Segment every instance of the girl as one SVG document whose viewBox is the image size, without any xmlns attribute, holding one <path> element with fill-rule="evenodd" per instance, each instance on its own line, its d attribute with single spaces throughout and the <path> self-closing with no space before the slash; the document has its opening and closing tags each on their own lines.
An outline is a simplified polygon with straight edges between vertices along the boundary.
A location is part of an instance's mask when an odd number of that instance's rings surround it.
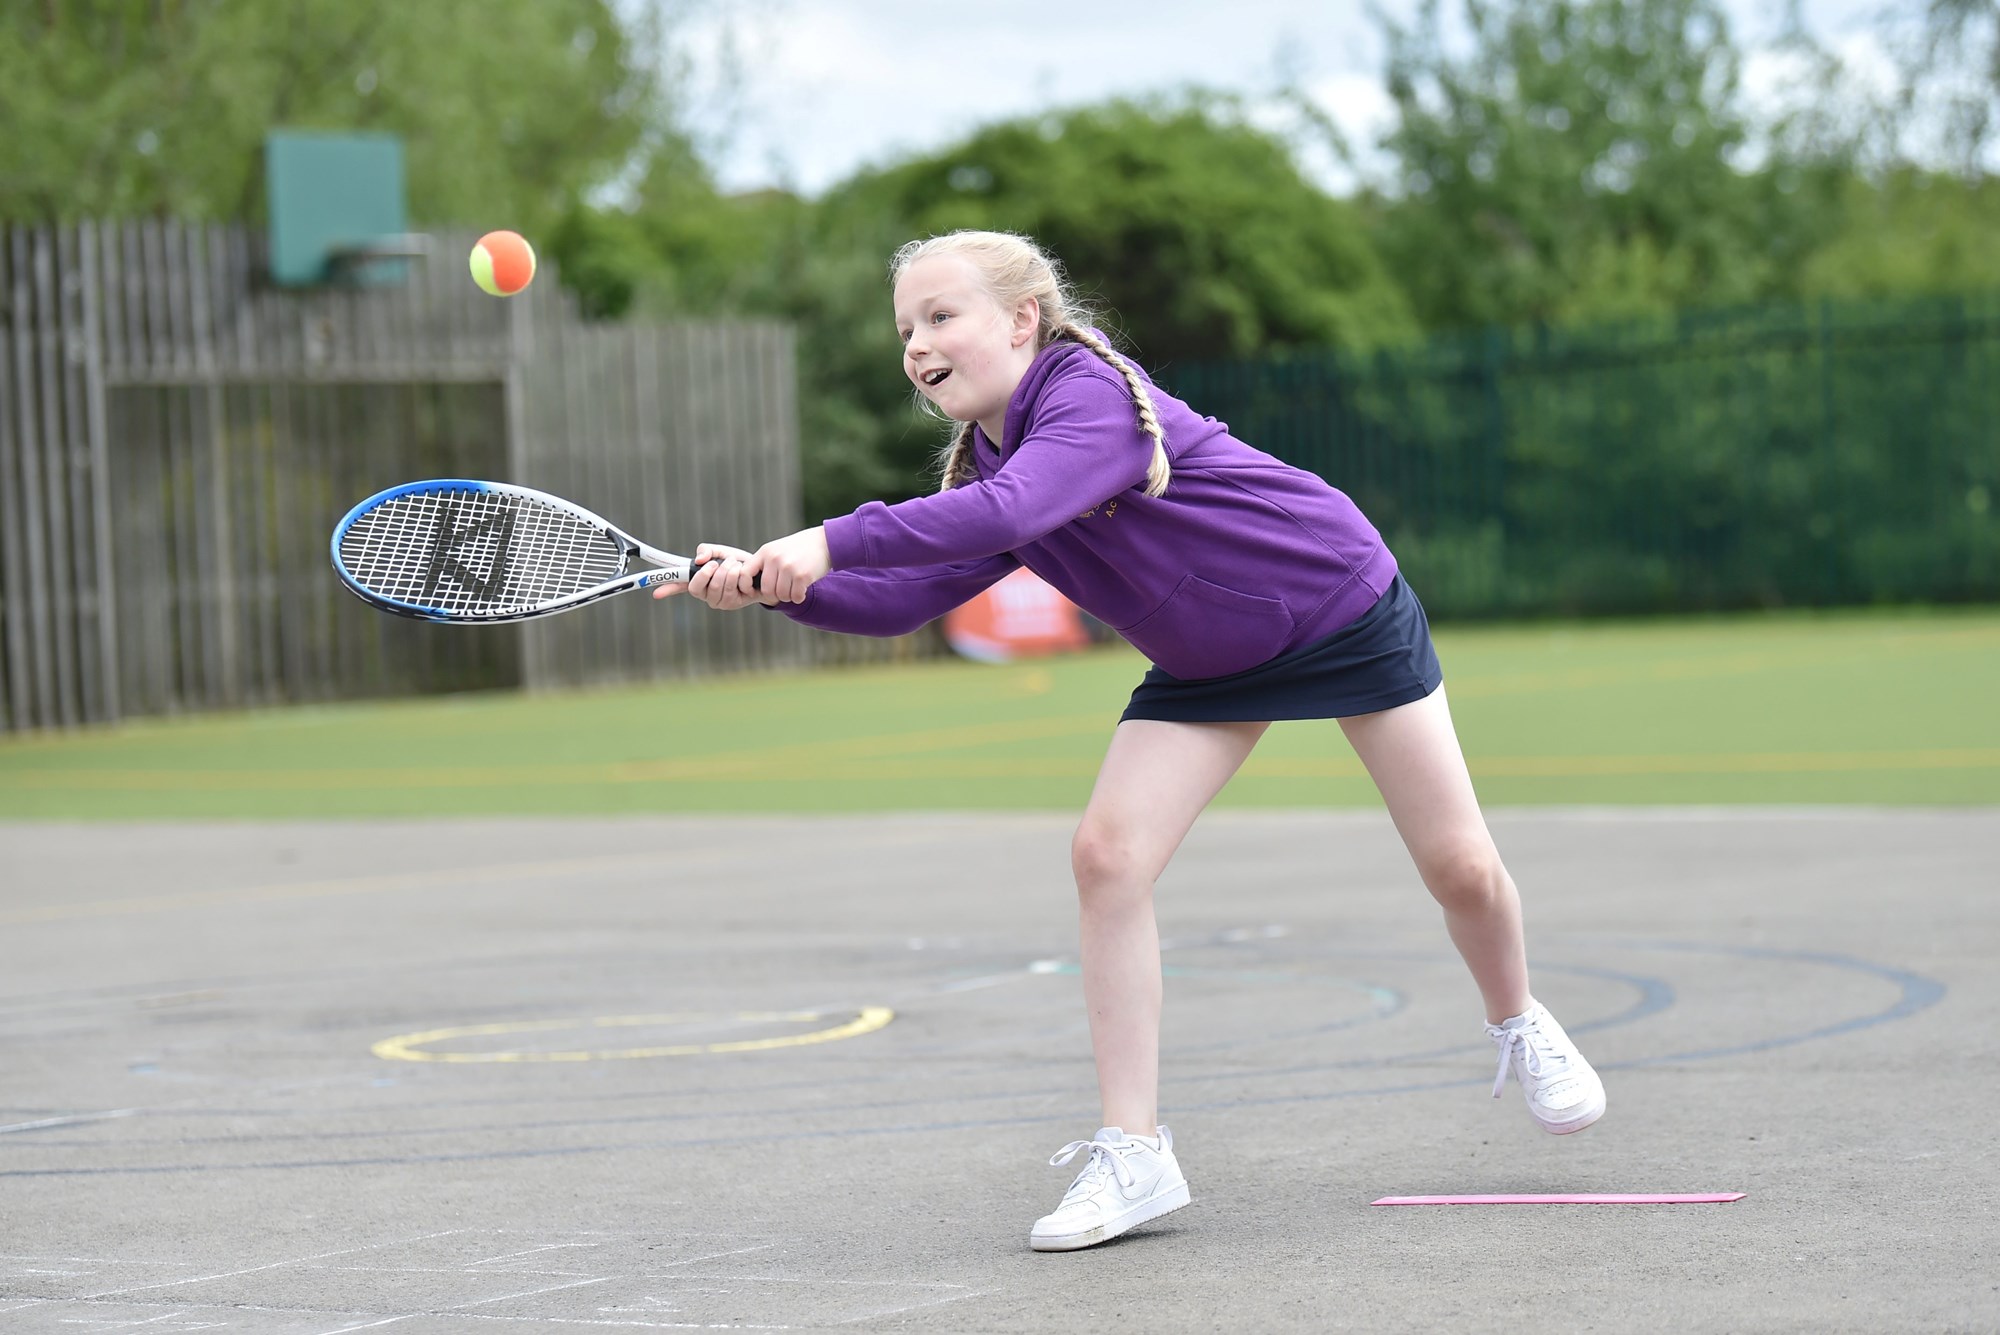
<svg viewBox="0 0 2000 1335">
<path fill-rule="evenodd" d="M 1424 613 L 1378 533 L 1342 492 L 1231 437 L 1225 426 L 1160 391 L 1092 328 L 1054 262 L 1028 239 L 998 232 L 958 232 L 905 245 L 893 259 L 894 313 L 904 345 L 903 368 L 920 398 L 958 423 L 944 452 L 941 492 L 891 506 L 876 502 L 756 550 L 703 546 L 688 591 L 721 611 L 761 601 L 812 627 L 881 636 L 912 632 L 1023 564 L 1125 637 L 1153 661 L 1118 724 L 1071 848 L 1080 905 L 1082 978 L 1102 1103 L 1102 1130 L 1059 1151 L 1052 1164 L 1089 1157 L 1055 1211 L 1034 1223 L 1029 1240 L 1037 1251 L 1086 1248 L 1189 1203 L 1189 1189 L 1155 1109 L 1162 978 L 1152 887 L 1187 831 L 1274 720 L 1335 717 L 1372 778 L 1481 993 L 1499 1060 L 1494 1097 L 1514 1073 L 1536 1121 L 1557 1135 L 1589 1127 L 1606 1108 L 1602 1083 L 1554 1018 L 1530 995 L 1519 898 L 1486 827 L 1455 735 Z"/>
</svg>

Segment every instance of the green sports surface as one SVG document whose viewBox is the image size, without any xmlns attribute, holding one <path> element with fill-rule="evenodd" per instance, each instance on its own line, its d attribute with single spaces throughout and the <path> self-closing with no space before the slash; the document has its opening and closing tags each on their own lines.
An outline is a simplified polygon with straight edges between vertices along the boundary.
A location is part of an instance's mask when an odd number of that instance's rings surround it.
<svg viewBox="0 0 2000 1335">
<path fill-rule="evenodd" d="M 484 694 L 139 721 L 112 728 L 0 739 L 0 817 L 28 819 L 242 818 L 717 811 L 758 813 L 1077 808 L 1084 800 L 1116 716 L 1145 663 L 1121 646 L 1057 660 L 994 666 L 952 660 L 875 668 L 757 674 L 563 695 Z M 1690 620 L 1438 628 L 1437 638 L 1458 728 L 1483 800 L 1489 804 L 2000 804 L 2000 609 L 1933 612 L 1743 615 Z M 1278 724 L 1218 802 L 1239 807 L 1366 806 L 1379 800 L 1334 723 Z"/>
</svg>

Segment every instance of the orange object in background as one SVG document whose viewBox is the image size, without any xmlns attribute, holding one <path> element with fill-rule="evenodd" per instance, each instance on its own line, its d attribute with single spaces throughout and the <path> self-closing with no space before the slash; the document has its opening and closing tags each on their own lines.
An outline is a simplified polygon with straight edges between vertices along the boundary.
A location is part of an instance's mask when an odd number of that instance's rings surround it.
<svg viewBox="0 0 2000 1335">
<path fill-rule="evenodd" d="M 943 617 L 943 632 L 950 647 L 962 656 L 983 662 L 1004 662 L 1078 651 L 1090 643 L 1082 613 L 1071 601 L 1026 568 L 1018 569 Z"/>
</svg>

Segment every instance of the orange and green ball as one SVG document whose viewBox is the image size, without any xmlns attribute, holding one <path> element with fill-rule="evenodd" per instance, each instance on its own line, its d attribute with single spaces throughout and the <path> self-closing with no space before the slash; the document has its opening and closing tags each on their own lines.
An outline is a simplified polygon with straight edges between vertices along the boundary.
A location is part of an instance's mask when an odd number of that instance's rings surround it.
<svg viewBox="0 0 2000 1335">
<path fill-rule="evenodd" d="M 470 265 L 473 278 L 482 290 L 494 296 L 511 296 L 526 288 L 534 277 L 536 261 L 533 249 L 525 239 L 511 231 L 501 230 L 488 233 L 480 239 L 471 252 Z"/>
</svg>

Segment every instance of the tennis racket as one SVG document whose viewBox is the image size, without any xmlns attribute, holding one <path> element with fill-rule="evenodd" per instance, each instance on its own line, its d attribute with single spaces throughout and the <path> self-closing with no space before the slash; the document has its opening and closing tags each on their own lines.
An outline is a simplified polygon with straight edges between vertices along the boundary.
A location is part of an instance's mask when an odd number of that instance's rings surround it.
<svg viewBox="0 0 2000 1335">
<path fill-rule="evenodd" d="M 438 479 L 402 483 L 360 502 L 339 523 L 332 534 L 331 557 L 336 574 L 351 591 L 379 610 L 434 622 L 491 624 L 513 622 L 563 612 L 619 593 L 689 580 L 699 567 L 693 560 L 648 547 L 581 505 L 530 488 L 478 480 Z M 635 569 L 635 558 L 650 564 Z"/>
</svg>

